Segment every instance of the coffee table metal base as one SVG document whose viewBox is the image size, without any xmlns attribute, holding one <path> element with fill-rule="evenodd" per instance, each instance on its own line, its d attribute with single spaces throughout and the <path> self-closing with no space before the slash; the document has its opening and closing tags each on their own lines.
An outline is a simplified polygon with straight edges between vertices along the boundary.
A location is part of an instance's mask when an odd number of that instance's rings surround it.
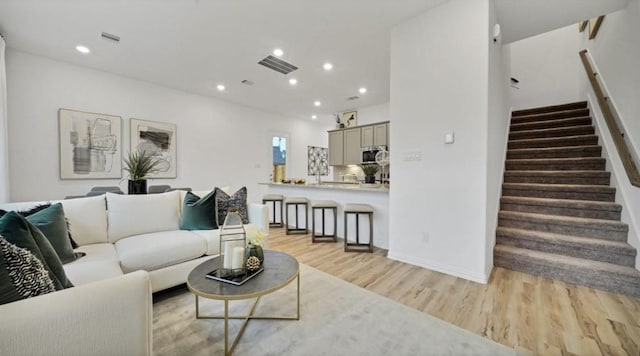
<svg viewBox="0 0 640 356">
<path fill-rule="evenodd" d="M 224 299 L 224 315 L 200 315 L 199 304 L 199 297 L 196 293 L 195 297 L 196 319 L 224 319 L 225 356 L 231 355 L 245 330 L 248 323 L 251 319 L 264 320 L 299 320 L 300 316 L 300 279 L 299 272 L 295 278 L 297 282 L 296 301 L 296 316 L 276 316 L 254 315 L 255 310 L 262 296 L 258 296 L 252 306 L 249 314 L 240 316 L 236 315 L 229 315 L 229 299 Z M 239 331 L 229 348 L 229 320 L 234 319 L 245 319 Z"/>
</svg>

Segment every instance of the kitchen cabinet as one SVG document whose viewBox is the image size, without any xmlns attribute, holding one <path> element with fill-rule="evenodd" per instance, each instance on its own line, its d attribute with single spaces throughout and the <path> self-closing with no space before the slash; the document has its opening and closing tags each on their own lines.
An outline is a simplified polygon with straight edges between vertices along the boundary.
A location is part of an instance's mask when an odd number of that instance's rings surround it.
<svg viewBox="0 0 640 356">
<path fill-rule="evenodd" d="M 369 147 L 374 145 L 374 126 L 365 126 L 361 128 L 361 147 Z"/>
<path fill-rule="evenodd" d="M 371 145 L 377 145 L 375 146 L 381 145 L 388 146 L 388 131 L 389 123 L 385 123 L 383 124 L 377 124 L 373 126 L 373 144 Z"/>
<path fill-rule="evenodd" d="M 340 130 L 341 131 L 333 131 L 329 132 L 329 165 L 333 166 L 338 165 L 344 165 L 344 131 Z"/>
<path fill-rule="evenodd" d="M 346 165 L 361 164 L 361 130 L 360 126 L 355 128 L 346 129 L 343 131 L 344 135 L 344 160 L 343 164 Z"/>
</svg>

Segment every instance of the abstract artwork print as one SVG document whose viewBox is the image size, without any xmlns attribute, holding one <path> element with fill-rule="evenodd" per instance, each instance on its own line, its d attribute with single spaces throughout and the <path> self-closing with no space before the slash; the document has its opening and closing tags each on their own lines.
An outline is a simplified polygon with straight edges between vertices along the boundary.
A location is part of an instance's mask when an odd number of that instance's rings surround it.
<svg viewBox="0 0 640 356">
<path fill-rule="evenodd" d="M 130 121 L 131 150 L 140 152 L 144 151 L 150 153 L 158 163 L 156 167 L 157 172 L 149 175 L 149 178 L 177 178 L 177 129 L 176 124 L 136 119 L 132 118 Z"/>
</svg>

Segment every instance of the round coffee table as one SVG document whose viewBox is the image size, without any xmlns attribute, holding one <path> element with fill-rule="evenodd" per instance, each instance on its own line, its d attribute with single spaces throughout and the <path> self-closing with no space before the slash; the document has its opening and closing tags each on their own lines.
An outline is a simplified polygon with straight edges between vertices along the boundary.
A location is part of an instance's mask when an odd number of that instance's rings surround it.
<svg viewBox="0 0 640 356">
<path fill-rule="evenodd" d="M 296 259 L 283 252 L 264 250 L 264 271 L 254 277 L 243 284 L 238 286 L 206 278 L 206 274 L 217 269 L 219 256 L 206 261 L 197 266 L 188 276 L 187 285 L 189 289 L 195 296 L 197 319 L 224 319 L 225 327 L 225 355 L 231 355 L 248 323 L 252 319 L 287 320 L 299 320 L 300 310 L 300 288 L 299 265 Z M 297 280 L 297 304 L 295 316 L 263 316 L 253 315 L 261 296 L 269 294 L 290 284 L 293 280 Z M 200 315 L 199 308 L 199 297 L 224 301 L 224 315 L 214 316 Z M 248 315 L 241 316 L 229 315 L 229 301 L 256 298 Z M 230 348 L 228 341 L 228 327 L 229 319 L 245 319 Z"/>
</svg>

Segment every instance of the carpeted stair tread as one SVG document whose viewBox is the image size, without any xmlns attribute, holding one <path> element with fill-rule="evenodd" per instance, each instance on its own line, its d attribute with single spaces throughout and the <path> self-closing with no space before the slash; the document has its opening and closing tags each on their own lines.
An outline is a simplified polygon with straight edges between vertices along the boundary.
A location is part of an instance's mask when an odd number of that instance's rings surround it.
<svg viewBox="0 0 640 356">
<path fill-rule="evenodd" d="M 506 159 L 506 170 L 593 170 L 595 171 L 599 170 L 604 171 L 606 167 L 606 159 L 601 157 L 574 157 L 570 158 L 537 158 L 515 159 Z"/>
<path fill-rule="evenodd" d="M 590 157 L 601 157 L 602 147 L 597 145 L 584 145 L 580 146 L 551 147 L 541 148 L 529 148 L 509 149 L 507 152 L 507 159 L 524 159 L 547 158 L 567 158 Z"/>
<path fill-rule="evenodd" d="M 513 140 L 529 138 L 542 138 L 559 137 L 581 135 L 591 135 L 595 133 L 595 128 L 591 125 L 581 125 L 579 126 L 575 126 L 555 128 L 539 129 L 528 130 L 511 132 L 509 134 L 509 139 Z"/>
<path fill-rule="evenodd" d="M 533 148 L 556 147 L 591 145 L 598 145 L 598 136 L 591 134 L 589 135 L 578 135 L 559 137 L 535 138 L 511 139 L 507 144 L 509 149 L 524 148 Z"/>
<path fill-rule="evenodd" d="M 636 250 L 632 246 L 625 242 L 597 239 L 553 233 L 527 230 L 523 229 L 503 227 L 498 227 L 496 231 L 497 243 L 522 248 L 568 256 L 610 263 L 624 266 L 635 267 Z"/>
<path fill-rule="evenodd" d="M 496 266 L 510 269 L 576 284 L 583 285 L 611 292 L 640 297 L 640 271 L 630 267 L 566 256 L 498 244 L 494 250 L 494 260 Z"/>
<path fill-rule="evenodd" d="M 560 199 L 588 200 L 605 201 L 615 202 L 615 188 L 599 185 L 560 184 L 517 183 L 503 183 L 502 187 L 504 196 L 525 196 L 545 198 Z"/>
<path fill-rule="evenodd" d="M 537 129 L 556 128 L 576 126 L 591 125 L 592 121 L 591 117 L 587 116 L 580 116 L 578 117 L 571 117 L 555 119 L 551 119 L 539 121 L 530 121 L 518 123 L 512 123 L 510 126 L 510 132 Z"/>
<path fill-rule="evenodd" d="M 504 178 L 504 183 L 524 183 L 545 184 L 602 185 L 609 185 L 611 173 L 606 171 L 580 170 L 573 170 L 569 171 L 565 170 L 510 170 L 505 172 Z"/>
<path fill-rule="evenodd" d="M 619 221 L 622 209 L 621 205 L 611 202 L 592 201 L 563 199 L 555 199 L 531 197 L 511 196 L 502 196 L 500 201 L 501 205 L 501 210 L 545 214 L 549 215 L 551 214 L 563 216 L 572 216 L 577 217 Z"/>
<path fill-rule="evenodd" d="M 555 112 L 573 110 L 579 109 L 583 109 L 587 108 L 587 101 L 578 101 L 564 104 L 556 105 L 544 106 L 532 108 L 517 110 L 513 111 L 512 114 L 514 116 L 522 116 L 535 114 Z"/>
<path fill-rule="evenodd" d="M 557 233 L 585 237 L 604 239 L 616 241 L 627 241 L 628 225 L 618 221 L 567 216 L 563 216 L 500 210 L 498 216 L 498 226 L 526 229 L 536 231 Z"/>
</svg>

